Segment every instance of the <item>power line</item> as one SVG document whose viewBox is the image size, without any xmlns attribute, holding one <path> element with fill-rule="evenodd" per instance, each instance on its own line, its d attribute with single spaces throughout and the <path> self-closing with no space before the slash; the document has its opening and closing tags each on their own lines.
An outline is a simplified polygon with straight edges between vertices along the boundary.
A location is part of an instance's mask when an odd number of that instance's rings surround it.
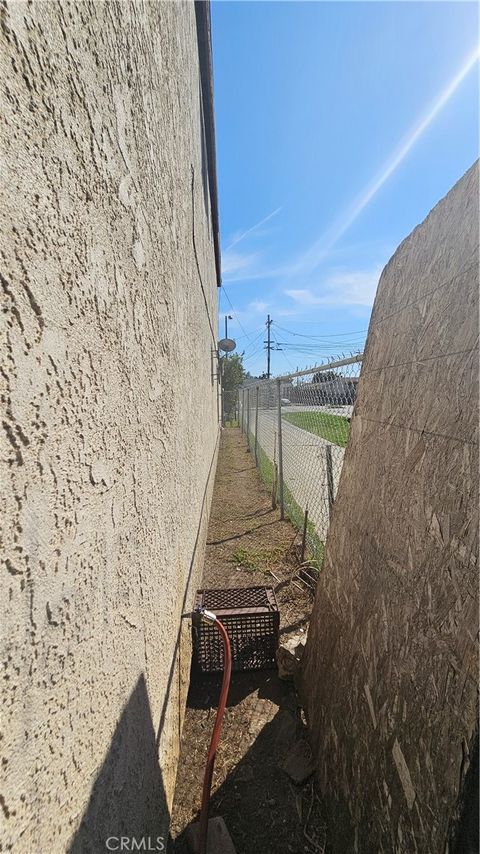
<svg viewBox="0 0 480 854">
<path fill-rule="evenodd" d="M 298 346 L 314 348 L 324 345 L 328 347 L 346 346 L 364 341 L 364 338 L 359 338 L 353 339 L 340 340 L 334 341 L 321 341 L 323 340 L 313 341 L 285 341 L 280 343 L 293 347 Z"/>
<path fill-rule="evenodd" d="M 281 351 L 283 356 L 286 361 L 287 364 L 292 372 L 295 372 L 295 370 L 292 364 L 288 358 L 284 350 L 282 349 Z"/>
<path fill-rule="evenodd" d="M 328 333 L 323 337 L 341 337 L 349 335 L 354 335 L 366 333 L 369 329 L 364 329 L 362 330 L 356 330 L 347 332 L 337 333 Z M 313 323 L 318 325 L 318 320 L 301 320 L 299 321 L 282 321 L 287 324 L 292 323 L 296 324 L 299 322 L 302 324 L 309 324 Z M 287 330 L 282 327 L 275 321 L 276 326 L 290 332 L 290 334 L 300 334 L 298 333 L 293 333 Z"/>
<path fill-rule="evenodd" d="M 279 329 L 291 335 L 295 336 L 308 338 L 313 339 L 347 338 L 357 335 L 365 335 L 368 331 L 367 329 L 363 330 L 341 333 L 330 334 L 316 335 L 307 335 L 306 333 L 302 333 L 294 332 L 285 328 L 281 326 L 275 322 L 275 326 Z M 301 321 L 303 322 L 314 322 L 316 321 Z"/>
<path fill-rule="evenodd" d="M 364 349 L 363 345 L 359 346 L 360 345 L 339 345 L 338 347 L 334 347 L 326 348 L 327 347 L 309 348 L 295 347 L 291 348 L 287 347 L 285 349 L 292 354 L 299 353 L 303 353 L 307 355 L 315 355 L 320 352 L 336 354 L 341 351 L 352 351 L 359 352 Z"/>
<path fill-rule="evenodd" d="M 271 378 L 270 377 L 271 351 L 272 347 L 271 346 L 271 326 L 273 322 L 270 318 L 268 314 L 266 323 L 267 331 L 267 341 L 263 342 L 268 346 L 266 347 L 267 353 L 267 379 Z"/>
<path fill-rule="evenodd" d="M 278 342 L 283 346 L 287 347 L 290 349 L 296 349 L 300 348 L 305 349 L 309 349 L 313 351 L 319 349 L 333 349 L 354 347 L 359 346 L 363 346 L 365 342 L 365 339 L 358 339 L 354 340 L 350 340 L 330 342 L 322 341 L 314 342 L 316 343 L 305 342 L 301 340 L 297 342 L 287 341 Z"/>
<path fill-rule="evenodd" d="M 254 347 L 259 338 L 263 337 L 264 332 L 262 327 L 261 331 L 260 332 L 254 339 L 250 341 L 246 348 L 247 349 L 243 352 L 248 352 L 249 348 Z M 262 345 L 259 350 L 263 349 Z M 263 345 L 263 341 L 262 344 Z"/>
<path fill-rule="evenodd" d="M 278 352 L 282 352 L 282 354 L 285 360 L 291 371 L 294 371 L 294 369 L 284 350 L 283 346 L 279 345 L 283 343 L 282 342 L 278 342 L 274 337 L 275 351 Z"/>
<path fill-rule="evenodd" d="M 248 362 L 255 358 L 259 356 L 260 352 L 261 354 L 263 350 L 263 343 L 258 349 L 249 355 L 242 361 L 247 362 Z"/>
<path fill-rule="evenodd" d="M 236 340 L 240 340 L 251 335 L 253 335 L 259 332 L 263 332 L 264 327 L 262 323 L 262 326 L 249 331 L 248 336 L 244 335 L 245 334 L 236 336 Z"/>
<path fill-rule="evenodd" d="M 320 350 L 327 352 L 338 352 L 339 349 L 346 350 L 354 350 L 359 348 L 364 349 L 364 341 L 350 342 L 337 342 L 332 344 L 328 344 L 325 342 L 319 342 L 313 346 L 300 344 L 292 344 L 288 342 L 280 341 L 278 344 L 291 352 L 297 352 L 316 353 Z"/>
<path fill-rule="evenodd" d="M 239 319 L 234 308 L 229 296 L 225 289 L 225 288 L 222 284 L 221 288 L 226 298 L 237 321 L 245 336 L 249 340 L 251 340 L 248 333 L 247 333 Z"/>
<path fill-rule="evenodd" d="M 353 338 L 353 336 L 366 334 L 367 330 L 363 330 L 347 333 L 336 333 L 321 335 L 310 335 L 289 330 L 272 320 L 268 314 L 266 323 L 267 329 L 267 340 L 263 342 L 266 346 L 256 347 L 256 343 L 262 335 L 264 330 L 263 326 L 256 330 L 247 332 L 240 320 L 225 287 L 222 285 L 221 289 L 225 296 L 236 320 L 243 333 L 238 339 L 246 338 L 248 343 L 243 354 L 245 363 L 257 357 L 264 348 L 267 352 L 267 377 L 271 376 L 271 351 L 284 351 L 284 358 L 291 368 L 292 368 L 284 349 L 289 349 L 292 353 L 309 356 L 314 354 L 319 358 L 331 359 L 332 352 L 319 354 L 318 349 L 329 350 L 338 352 L 337 348 L 354 349 L 364 345 L 365 338 Z M 271 336 L 272 325 L 288 335 L 296 338 L 307 339 L 300 342 L 279 342 Z"/>
</svg>

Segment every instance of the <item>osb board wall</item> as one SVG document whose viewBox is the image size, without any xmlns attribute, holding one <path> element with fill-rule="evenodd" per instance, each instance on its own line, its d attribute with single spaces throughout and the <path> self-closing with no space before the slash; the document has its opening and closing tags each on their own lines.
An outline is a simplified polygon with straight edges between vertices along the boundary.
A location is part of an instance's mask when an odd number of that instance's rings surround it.
<svg viewBox="0 0 480 854">
<path fill-rule="evenodd" d="M 179 639 L 180 613 L 192 604 L 198 583 L 214 472 L 217 435 L 217 389 L 212 377 L 212 350 L 216 345 L 216 274 L 206 167 L 194 3 L 9 3 L 2 8 L 0 63 L 2 95 L 2 340 L 1 520 L 2 552 L 2 732 L 2 846 L 16 852 L 105 851 L 107 836 L 166 836 L 190 657 L 188 631 Z"/>
<path fill-rule="evenodd" d="M 477 715 L 478 394 L 478 167 L 474 166 L 400 246 L 382 273 L 370 325 L 360 386 L 313 613 L 304 664 L 302 689 L 335 852 L 443 853 L 469 759 Z"/>
</svg>

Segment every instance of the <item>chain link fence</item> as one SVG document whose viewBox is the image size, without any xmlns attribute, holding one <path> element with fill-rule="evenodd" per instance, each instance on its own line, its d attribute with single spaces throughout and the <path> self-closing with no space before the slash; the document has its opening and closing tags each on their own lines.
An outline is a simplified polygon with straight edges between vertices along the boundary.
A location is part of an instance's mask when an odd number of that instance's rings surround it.
<svg viewBox="0 0 480 854">
<path fill-rule="evenodd" d="M 282 519 L 287 516 L 298 529 L 303 531 L 311 554 L 319 567 L 323 559 L 323 551 L 344 457 L 363 356 L 359 355 L 272 380 L 252 382 L 240 390 L 238 402 L 239 422 L 262 478 L 272 494 L 272 505 L 280 507 Z"/>
</svg>

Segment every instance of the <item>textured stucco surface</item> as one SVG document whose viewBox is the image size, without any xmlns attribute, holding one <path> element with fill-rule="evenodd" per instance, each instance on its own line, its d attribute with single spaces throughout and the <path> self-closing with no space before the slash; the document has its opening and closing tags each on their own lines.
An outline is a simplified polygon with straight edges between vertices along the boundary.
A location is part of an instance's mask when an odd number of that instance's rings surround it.
<svg viewBox="0 0 480 854">
<path fill-rule="evenodd" d="M 400 246 L 382 273 L 372 317 L 356 405 L 310 628 L 303 669 L 303 691 L 321 783 L 329 813 L 334 851 L 439 854 L 444 851 L 471 756 L 477 717 L 478 554 L 478 165 L 474 166 Z M 349 839 L 341 836 L 341 815 L 350 817 L 354 829 Z"/>
<path fill-rule="evenodd" d="M 211 353 L 216 341 L 216 277 L 206 169 L 194 4 L 137 3 L 8 3 L 3 8 L 0 58 L 2 98 L 2 368 L 1 496 L 2 504 L 3 700 L 3 846 L 16 852 L 104 851 L 106 835 L 165 834 L 174 776 L 190 652 L 187 626 L 179 639 L 180 611 L 191 604 L 201 568 L 217 443 L 217 389 L 212 377 Z"/>
</svg>

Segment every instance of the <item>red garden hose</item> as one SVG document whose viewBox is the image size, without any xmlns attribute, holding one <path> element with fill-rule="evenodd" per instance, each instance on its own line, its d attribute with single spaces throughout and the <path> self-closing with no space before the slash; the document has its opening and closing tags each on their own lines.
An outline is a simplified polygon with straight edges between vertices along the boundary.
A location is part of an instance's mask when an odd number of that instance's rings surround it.
<svg viewBox="0 0 480 854">
<path fill-rule="evenodd" d="M 210 795 L 213 772 L 217 749 L 220 737 L 231 677 L 232 662 L 230 641 L 226 630 L 222 623 L 215 616 L 214 624 L 222 636 L 224 651 L 224 665 L 223 678 L 218 707 L 210 743 L 204 775 L 203 787 L 198 839 L 198 854 L 206 854 Z"/>
</svg>

